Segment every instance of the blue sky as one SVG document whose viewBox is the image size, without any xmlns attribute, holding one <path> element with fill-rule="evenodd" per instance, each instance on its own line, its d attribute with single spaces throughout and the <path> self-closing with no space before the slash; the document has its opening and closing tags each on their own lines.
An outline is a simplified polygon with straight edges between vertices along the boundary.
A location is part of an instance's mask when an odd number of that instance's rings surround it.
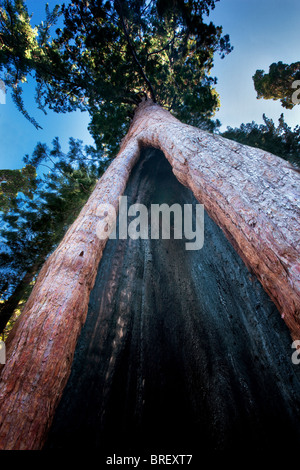
<svg viewBox="0 0 300 470">
<path fill-rule="evenodd" d="M 252 76 L 258 68 L 268 71 L 269 65 L 280 60 L 286 63 L 291 63 L 300 60 L 299 48 L 300 42 L 300 0 L 220 0 L 210 17 L 215 24 L 222 25 L 224 34 L 228 33 L 234 50 L 222 60 L 216 55 L 212 75 L 218 77 L 218 83 L 216 87 L 221 99 L 221 107 L 216 116 L 222 123 L 222 130 L 229 126 L 234 127 L 253 120 L 259 123 L 263 122 L 262 117 L 263 113 L 277 121 L 283 111 L 287 123 L 292 127 L 300 123 L 300 105 L 295 106 L 293 110 L 286 110 L 280 106 L 280 102 L 269 100 L 257 100 L 253 85 Z M 87 114 L 79 112 L 59 115 L 49 111 L 46 117 L 35 105 L 32 88 L 29 84 L 24 95 L 25 106 L 44 129 L 36 130 L 17 110 L 8 92 L 5 104 L 0 104 L 0 168 L 21 168 L 23 164 L 22 159 L 25 154 L 31 154 L 37 142 L 44 142 L 50 145 L 54 137 L 59 136 L 64 151 L 67 151 L 69 137 L 80 138 L 86 145 L 93 142 L 86 128 L 90 120 Z M 32 24 L 38 23 L 43 18 L 44 0 L 27 0 L 29 13 L 33 13 Z M 60 2 L 48 0 L 50 8 Z"/>
<path fill-rule="evenodd" d="M 258 123 L 263 123 L 262 117 L 263 113 L 277 121 L 283 111 L 287 123 L 293 128 L 300 123 L 300 105 L 295 106 L 292 111 L 281 107 L 280 101 L 257 99 L 252 77 L 257 69 L 268 71 L 271 63 L 281 61 L 288 64 L 293 62 L 300 61 L 300 0 L 220 0 L 210 16 L 214 23 L 223 26 L 223 34 L 228 33 L 234 50 L 222 60 L 216 56 L 214 68 L 212 74 L 218 77 L 218 83 L 216 87 L 221 99 L 221 109 L 216 115 L 222 123 L 222 130 L 228 126 L 237 127 L 242 123 L 254 121 Z"/>
</svg>

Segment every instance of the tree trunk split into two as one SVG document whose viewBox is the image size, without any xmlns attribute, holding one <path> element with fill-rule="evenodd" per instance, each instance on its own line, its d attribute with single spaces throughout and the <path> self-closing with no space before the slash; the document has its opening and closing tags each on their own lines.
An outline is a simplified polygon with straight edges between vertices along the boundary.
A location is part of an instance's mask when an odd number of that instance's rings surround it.
<svg viewBox="0 0 300 470">
<path fill-rule="evenodd" d="M 300 272 L 298 261 L 299 243 L 298 225 L 297 188 L 299 176 L 288 163 L 277 157 L 264 151 L 245 146 L 181 123 L 165 110 L 149 100 L 141 103 L 137 110 L 129 131 L 122 143 L 119 154 L 99 181 L 90 198 L 56 250 L 44 264 L 28 302 L 7 340 L 7 363 L 2 368 L 0 387 L 0 449 L 39 449 L 43 447 L 55 411 L 69 376 L 77 340 L 87 313 L 90 292 L 94 284 L 98 267 L 106 241 L 97 239 L 96 230 L 98 221 L 97 208 L 101 203 L 111 203 L 117 210 L 119 196 L 123 194 L 131 171 L 138 158 L 142 147 L 158 147 L 169 161 L 178 180 L 192 190 L 197 200 L 204 205 L 211 218 L 218 224 L 250 270 L 255 274 L 277 307 L 290 330 L 293 339 L 300 339 L 300 326 L 299 322 L 300 304 L 299 284 Z"/>
<path fill-rule="evenodd" d="M 203 250 L 186 250 L 186 238 L 121 238 L 108 240 L 97 273 L 95 283 L 90 295 L 87 317 L 77 342 L 70 375 L 52 422 L 44 450 L 70 450 L 77 448 L 96 451 L 100 462 L 110 455 L 146 455 L 167 452 L 171 454 L 193 454 L 193 462 L 203 462 L 203 452 L 238 450 L 247 455 L 255 449 L 270 449 L 298 446 L 300 439 L 300 368 L 291 361 L 291 341 L 288 329 L 275 306 L 225 237 L 222 231 L 205 212 Z M 186 204 L 191 204 L 194 215 L 198 202 L 188 188 L 179 183 L 162 151 L 152 148 L 142 150 L 138 161 L 132 171 L 125 190 L 128 206 L 143 203 L 149 210 L 152 204 L 178 204 L 184 212 Z M 119 234 L 123 223 L 118 219 L 115 233 Z"/>
</svg>

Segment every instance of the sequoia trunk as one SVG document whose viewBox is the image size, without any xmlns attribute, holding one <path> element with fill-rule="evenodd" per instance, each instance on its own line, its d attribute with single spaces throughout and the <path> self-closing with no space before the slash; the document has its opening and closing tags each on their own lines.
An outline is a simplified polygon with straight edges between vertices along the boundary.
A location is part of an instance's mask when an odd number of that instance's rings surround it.
<svg viewBox="0 0 300 470">
<path fill-rule="evenodd" d="M 296 188 L 300 177 L 289 164 L 274 155 L 233 142 L 181 123 L 165 110 L 148 100 L 140 103 L 129 131 L 122 143 L 119 153 L 99 182 L 88 201 L 56 250 L 44 264 L 28 302 L 7 340 L 7 363 L 2 368 L 0 387 L 0 449 L 39 449 L 43 446 L 55 411 L 69 376 L 77 339 L 86 317 L 90 293 L 94 283 L 98 267 L 106 241 L 97 239 L 96 230 L 98 221 L 97 208 L 101 203 L 110 203 L 118 210 L 119 196 L 123 194 L 131 171 L 137 160 L 142 146 L 156 147 L 163 151 L 179 181 L 191 189 L 199 202 L 204 204 L 208 213 L 222 229 L 247 266 L 255 273 L 277 307 L 290 330 L 293 338 L 300 338 L 299 311 L 299 277 L 297 225 L 298 221 Z"/>
</svg>

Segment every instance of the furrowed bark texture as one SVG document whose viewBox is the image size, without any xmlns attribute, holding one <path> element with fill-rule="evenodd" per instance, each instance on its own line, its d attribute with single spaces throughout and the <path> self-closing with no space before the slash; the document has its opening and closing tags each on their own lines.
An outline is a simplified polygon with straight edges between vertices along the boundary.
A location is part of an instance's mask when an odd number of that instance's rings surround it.
<svg viewBox="0 0 300 470">
<path fill-rule="evenodd" d="M 163 151 L 179 181 L 191 189 L 199 202 L 204 204 L 207 211 L 222 229 L 250 270 L 255 273 L 281 313 L 294 339 L 300 338 L 299 314 L 300 307 L 298 254 L 299 250 L 297 187 L 300 177 L 288 163 L 277 157 L 261 150 L 248 147 L 183 124 L 150 100 L 141 103 L 136 113 L 130 129 L 121 146 L 119 154 L 99 181 L 93 193 L 77 219 L 68 231 L 60 245 L 43 266 L 31 295 L 7 342 L 7 362 L 2 371 L 0 386 L 0 449 L 42 449 L 56 408 L 68 379 L 78 336 L 86 317 L 90 292 L 93 286 L 105 243 L 97 238 L 96 229 L 99 219 L 96 214 L 99 204 L 108 202 L 118 208 L 118 197 L 123 194 L 130 172 L 138 158 L 142 146 L 156 147 Z"/>
</svg>

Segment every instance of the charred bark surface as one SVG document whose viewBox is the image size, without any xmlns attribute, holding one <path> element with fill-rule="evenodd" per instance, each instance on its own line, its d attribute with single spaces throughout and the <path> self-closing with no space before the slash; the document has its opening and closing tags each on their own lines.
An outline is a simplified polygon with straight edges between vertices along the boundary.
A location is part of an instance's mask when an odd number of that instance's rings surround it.
<svg viewBox="0 0 300 470">
<path fill-rule="evenodd" d="M 262 150 L 246 146 L 186 125 L 182 124 L 167 112 L 151 102 L 145 102 L 140 105 L 124 144 L 136 139 L 141 145 L 154 146 L 162 150 L 171 165 L 178 180 L 192 191 L 197 200 L 204 204 L 208 213 L 223 231 L 250 270 L 255 274 L 277 307 L 289 328 L 294 339 L 300 338 L 300 267 L 299 258 L 300 244 L 299 221 L 300 214 L 299 203 L 299 190 L 300 176 L 290 164 L 280 158 Z"/>
<path fill-rule="evenodd" d="M 77 345 L 70 378 L 57 411 L 47 444 L 46 450 L 97 449 L 98 459 L 114 453 L 121 455 L 147 455 L 151 452 L 200 455 L 211 450 L 254 451 L 260 449 L 266 451 L 300 444 L 300 368 L 292 364 L 290 333 L 275 307 L 257 280 L 248 270 L 217 225 L 206 214 L 204 248 L 198 251 L 185 251 L 185 240 L 109 240 L 104 251 L 90 300 L 88 316 Z M 197 202 L 190 191 L 176 180 L 167 161 L 159 151 L 147 150 L 134 169 L 126 190 L 129 204 L 142 203 L 149 207 L 151 203 L 185 204 Z"/>
</svg>

